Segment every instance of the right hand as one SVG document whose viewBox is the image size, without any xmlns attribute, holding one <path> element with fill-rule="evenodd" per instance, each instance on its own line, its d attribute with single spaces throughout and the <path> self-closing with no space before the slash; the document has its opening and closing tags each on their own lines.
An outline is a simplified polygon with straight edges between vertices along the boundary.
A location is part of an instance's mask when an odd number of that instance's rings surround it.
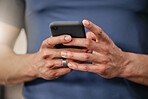
<svg viewBox="0 0 148 99">
<path fill-rule="evenodd" d="M 56 49 L 55 46 L 56 44 L 67 43 L 71 41 L 72 40 L 71 36 L 67 35 L 63 35 L 61 36 L 53 37 L 47 38 L 49 39 L 44 40 L 39 51 L 36 53 L 32 54 L 33 57 L 32 57 L 30 61 L 31 67 L 31 72 L 34 72 L 36 76 L 36 77 L 40 77 L 47 80 L 51 80 L 59 77 L 60 76 L 68 73 L 72 71 L 71 70 L 70 68 L 58 68 L 63 66 L 62 61 L 61 53 L 62 49 Z M 78 52 L 86 51 L 86 49 L 82 50 L 83 49 L 65 49 L 68 50 L 74 50 Z M 67 64 L 68 62 L 69 61 L 71 60 L 67 60 Z"/>
</svg>

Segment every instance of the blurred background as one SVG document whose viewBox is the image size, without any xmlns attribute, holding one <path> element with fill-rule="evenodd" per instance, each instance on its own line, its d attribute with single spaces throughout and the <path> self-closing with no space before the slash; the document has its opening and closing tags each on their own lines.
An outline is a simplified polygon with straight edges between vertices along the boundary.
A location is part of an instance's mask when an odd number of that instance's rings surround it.
<svg viewBox="0 0 148 99">
<path fill-rule="evenodd" d="M 22 95 L 23 83 L 21 84 L 10 86 L 6 86 L 4 87 L 5 86 L 0 86 L 0 99 L 24 99 Z M 14 47 L 14 51 L 19 54 L 25 54 L 26 53 L 27 45 L 26 35 L 24 30 L 22 28 L 22 30 L 16 42 Z"/>
</svg>

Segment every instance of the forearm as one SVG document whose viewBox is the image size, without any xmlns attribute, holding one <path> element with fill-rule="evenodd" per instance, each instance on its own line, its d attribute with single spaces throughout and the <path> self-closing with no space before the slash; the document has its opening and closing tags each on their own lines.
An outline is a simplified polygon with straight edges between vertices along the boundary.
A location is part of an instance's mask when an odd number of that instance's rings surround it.
<svg viewBox="0 0 148 99">
<path fill-rule="evenodd" d="M 123 77 L 134 82 L 144 85 L 147 85 L 148 87 L 148 55 L 137 54 L 131 53 L 125 53 L 128 54 L 128 58 L 127 56 L 128 62 L 126 63 L 128 63 L 122 75 L 122 77 Z"/>
<path fill-rule="evenodd" d="M 31 67 L 28 65 L 30 65 L 29 61 L 31 56 L 31 54 L 19 55 L 15 54 L 8 46 L 1 46 L 0 57 L 0 84 L 7 85 L 15 84 L 20 83 L 25 81 L 29 81 L 35 79 L 35 74 L 31 71 Z"/>
</svg>

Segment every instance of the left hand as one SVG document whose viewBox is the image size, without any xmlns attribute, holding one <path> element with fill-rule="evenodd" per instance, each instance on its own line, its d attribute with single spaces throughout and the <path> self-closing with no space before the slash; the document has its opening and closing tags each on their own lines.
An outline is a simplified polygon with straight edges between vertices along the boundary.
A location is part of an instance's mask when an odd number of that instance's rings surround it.
<svg viewBox="0 0 148 99">
<path fill-rule="evenodd" d="M 83 38 L 73 38 L 71 42 L 65 44 L 65 45 L 70 46 L 79 46 L 88 48 L 89 50 L 93 50 L 93 52 L 91 53 L 74 52 L 70 51 L 62 51 L 61 54 L 63 58 L 71 59 L 86 62 L 92 62 L 92 64 L 83 64 L 76 62 L 69 62 L 68 65 L 69 68 L 77 70 L 86 71 L 96 73 L 102 76 L 102 77 L 109 78 L 118 77 L 122 77 L 124 70 L 128 64 L 129 63 L 128 60 L 129 55 L 125 52 L 124 52 L 114 44 L 114 43 L 100 27 L 87 20 L 83 20 L 83 25 L 92 32 L 90 32 L 87 33 L 87 39 Z"/>
</svg>

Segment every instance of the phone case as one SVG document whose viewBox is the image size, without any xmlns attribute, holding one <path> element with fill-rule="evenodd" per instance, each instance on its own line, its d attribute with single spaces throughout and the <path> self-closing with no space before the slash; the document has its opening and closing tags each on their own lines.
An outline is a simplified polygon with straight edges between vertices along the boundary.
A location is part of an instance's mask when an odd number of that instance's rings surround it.
<svg viewBox="0 0 148 99">
<path fill-rule="evenodd" d="M 53 36 L 66 35 L 71 35 L 73 39 L 74 38 L 86 38 L 85 30 L 83 25 L 81 21 L 54 21 L 56 22 L 52 22 L 50 25 L 51 32 Z M 65 46 L 61 44 L 56 45 L 56 48 L 83 48 L 81 47 L 69 46 Z"/>
</svg>

